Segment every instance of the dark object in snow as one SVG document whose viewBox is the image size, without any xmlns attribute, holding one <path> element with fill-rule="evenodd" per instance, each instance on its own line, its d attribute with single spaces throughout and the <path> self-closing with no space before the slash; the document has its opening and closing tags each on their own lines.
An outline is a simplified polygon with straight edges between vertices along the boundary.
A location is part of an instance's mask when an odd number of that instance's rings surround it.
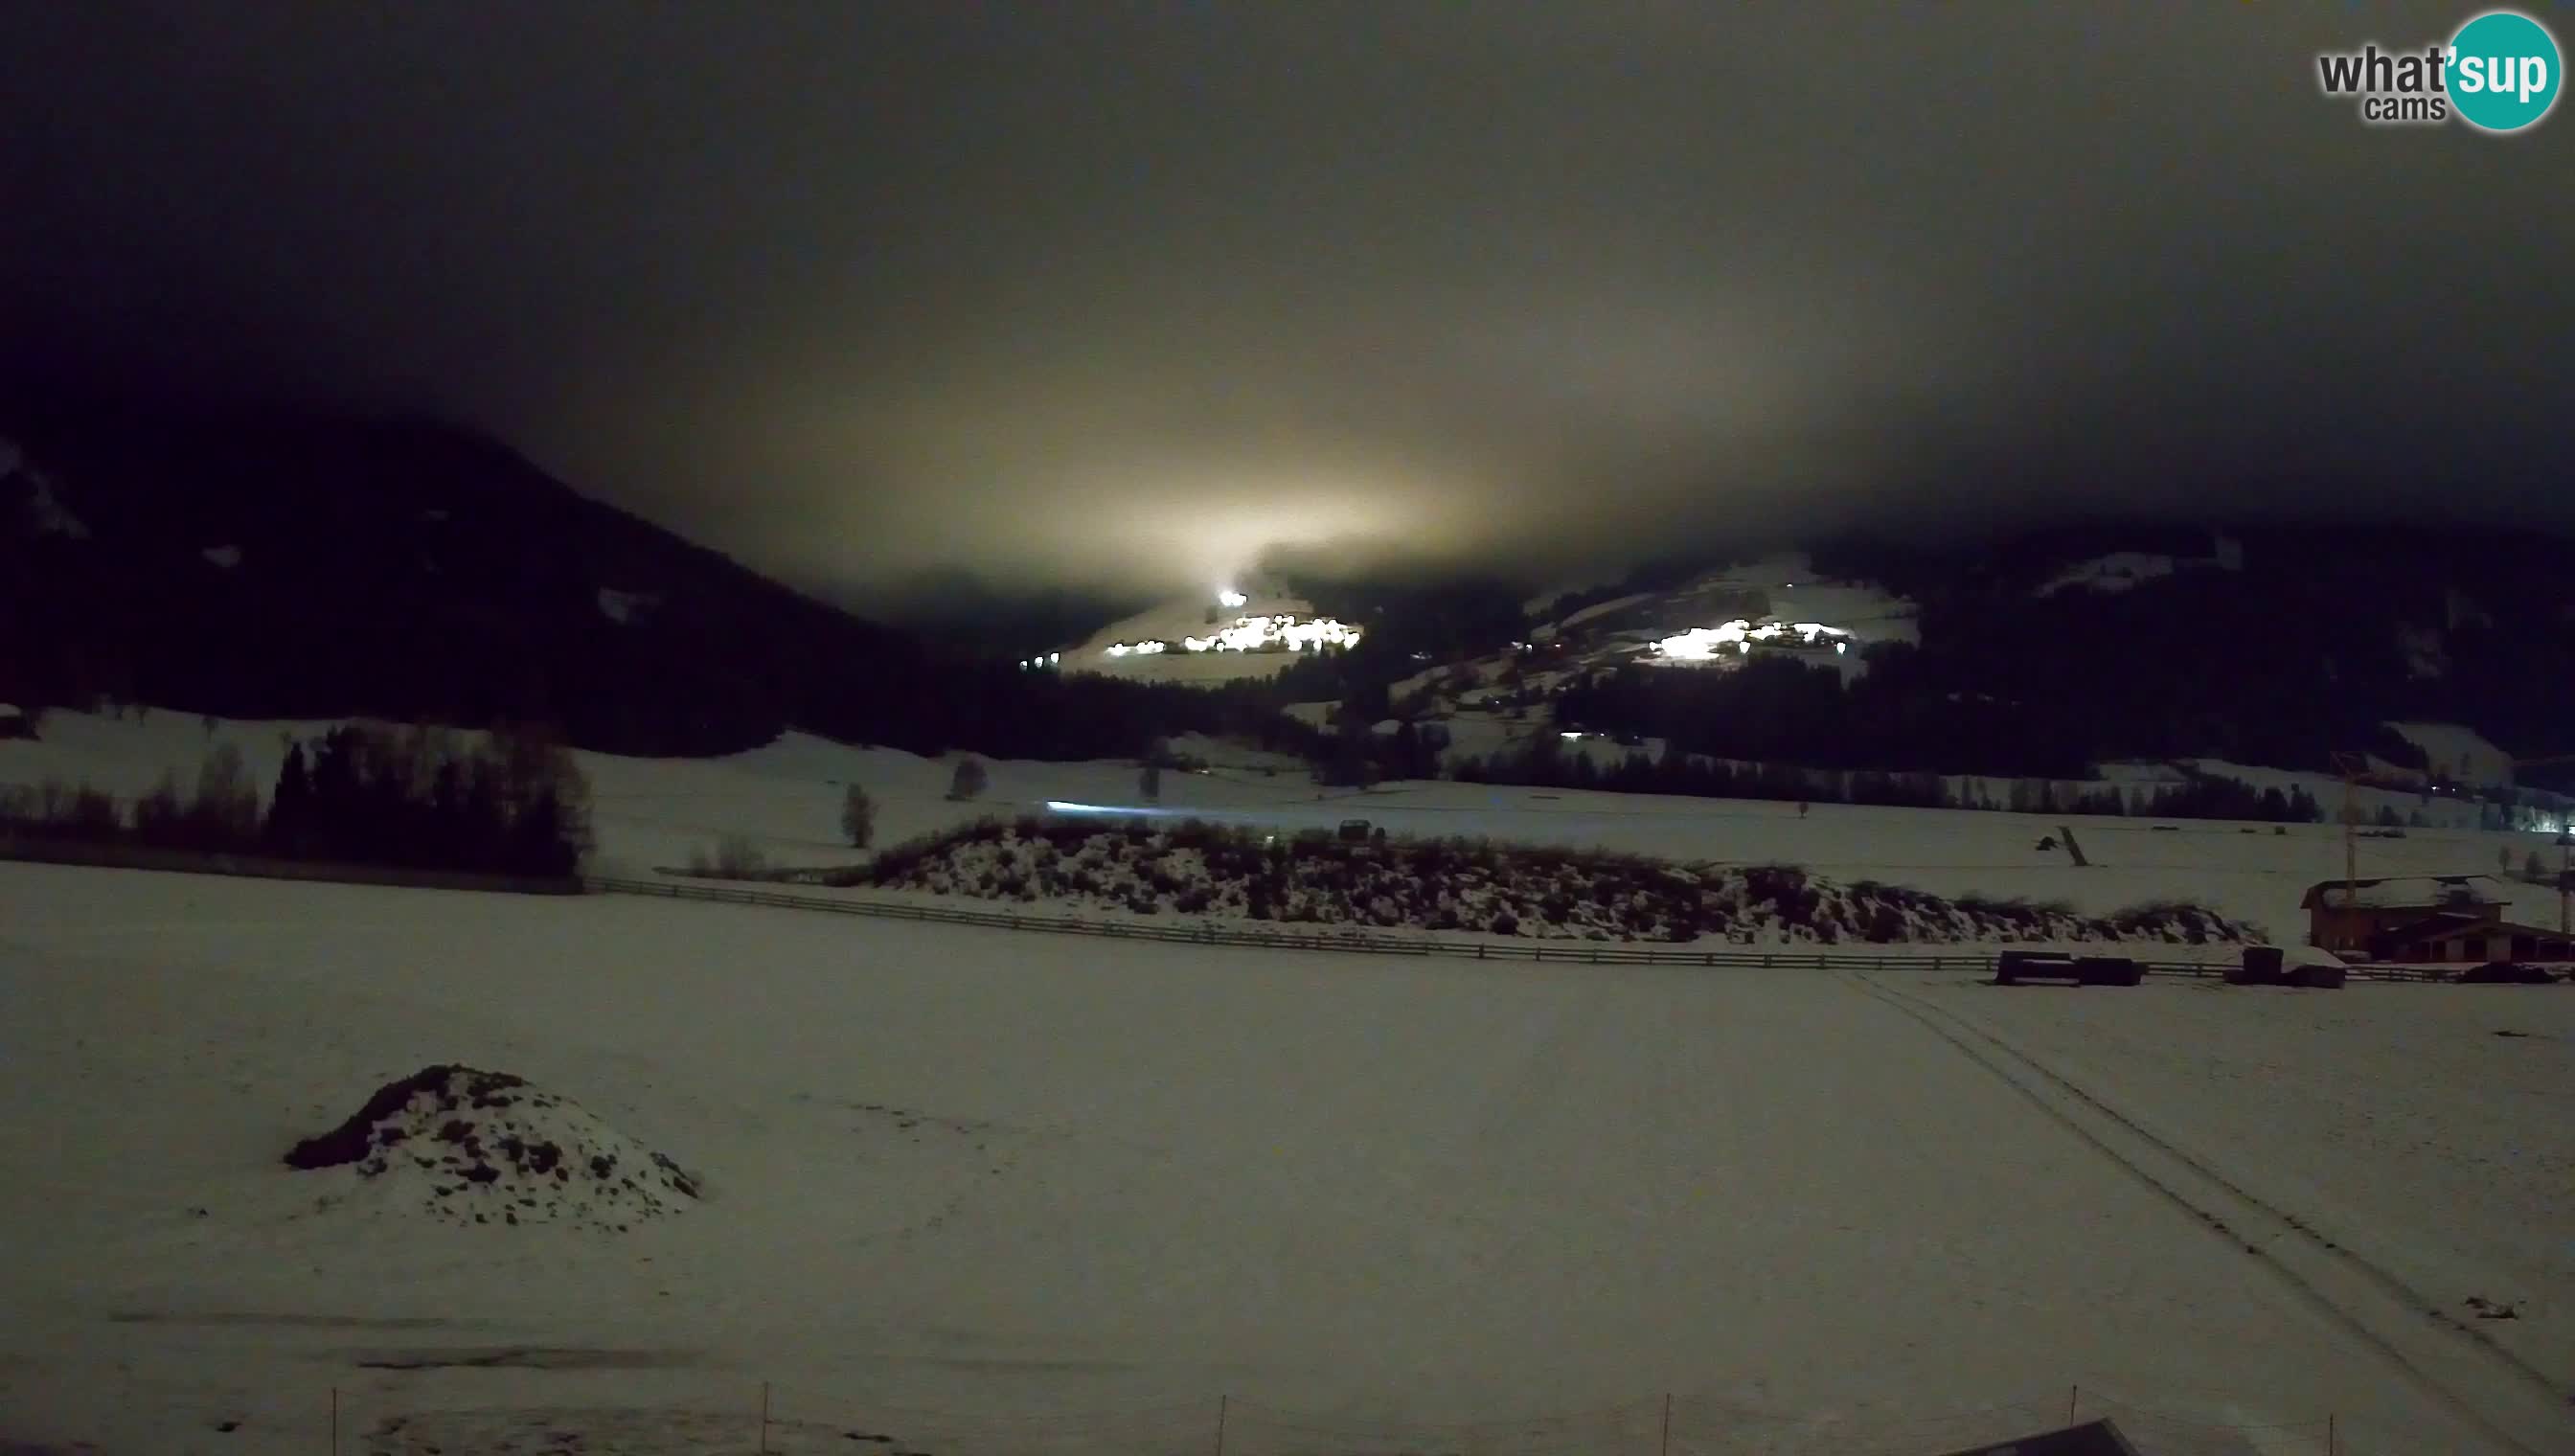
<svg viewBox="0 0 2575 1456">
<path fill-rule="evenodd" d="M 215 1423 L 214 1430 L 223 1433 L 230 1433 L 237 1430 L 241 1423 L 236 1419 L 228 1419 Z"/>
<path fill-rule="evenodd" d="M 2043 835 L 2035 842 L 2034 849 L 2038 851 L 2052 851 L 2058 847 L 2056 839 L 2051 835 Z"/>
<path fill-rule="evenodd" d="M 2076 958 L 2075 967 L 2079 984 L 2089 986 L 2136 986 L 2142 983 L 2142 967 L 2131 957 L 2090 955 Z"/>
<path fill-rule="evenodd" d="M 2341 989 L 2346 981 L 2346 967 L 2337 963 L 2310 963 L 2298 966 L 2288 972 L 2286 983 L 2294 987 L 2321 989 Z"/>
<path fill-rule="evenodd" d="M 2001 952 L 1996 959 L 1994 984 L 2007 985 L 2048 982 L 2080 985 L 2084 982 L 2074 957 L 2062 953 L 2014 950 Z"/>
<path fill-rule="evenodd" d="M 464 1077 L 468 1094 L 479 1099 L 503 1090 L 527 1085 L 520 1077 L 452 1064 L 435 1064 L 379 1088 L 359 1111 L 334 1129 L 301 1141 L 285 1155 L 287 1166 L 307 1170 L 357 1163 L 374 1151 L 374 1124 L 399 1112 L 423 1091 L 443 1095 L 451 1077 Z"/>
<path fill-rule="evenodd" d="M 1367 840 L 1370 833 L 1371 823 L 1362 817 L 1342 820 L 1338 827 L 1338 837 L 1344 841 L 1358 842 Z"/>
<path fill-rule="evenodd" d="M 2140 1450 L 2123 1435 L 2109 1419 L 2105 1418 L 2077 1425 L 1947 1452 L 1943 1456 L 2141 1456 Z"/>
<path fill-rule="evenodd" d="M 2518 1319 L 2517 1305 L 2500 1303 L 2487 1300 L 2480 1296 L 2470 1296 L 2465 1302 L 2478 1318 L 2495 1320 Z"/>
<path fill-rule="evenodd" d="M 2554 983 L 2556 976 L 2542 966 L 2518 962 L 2497 960 L 2463 971 L 2454 978 L 2459 984 L 2506 984 L 2539 985 Z"/>
<path fill-rule="evenodd" d="M 2077 867 L 2088 867 L 2089 862 L 2069 824 L 2060 824 L 2058 835 Z"/>
<path fill-rule="evenodd" d="M 2508 1038 L 2526 1038 L 2531 1034 L 2522 1031 L 2503 1029 L 2498 1029 L 2491 1034 L 2497 1037 Z"/>
<path fill-rule="evenodd" d="M 2224 982 L 2231 985 L 2284 985 L 2289 982 L 2284 968 L 2285 953 L 2281 947 L 2273 945 L 2247 945 L 2242 948 L 2240 964 L 2226 968 Z"/>
</svg>

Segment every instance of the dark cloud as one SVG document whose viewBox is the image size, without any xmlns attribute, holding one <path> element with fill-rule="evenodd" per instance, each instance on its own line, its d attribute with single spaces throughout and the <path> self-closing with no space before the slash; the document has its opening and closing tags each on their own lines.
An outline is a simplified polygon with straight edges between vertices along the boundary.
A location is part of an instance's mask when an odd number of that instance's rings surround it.
<svg viewBox="0 0 2575 1456">
<path fill-rule="evenodd" d="M 2074 510 L 2419 512 L 2567 522 L 2556 412 L 2570 321 L 2567 121 L 2518 136 L 2366 127 L 2313 83 L 2317 49 L 2432 41 L 2468 13 L 2451 7 L 1701 5 L 1633 0 L 1152 5 L 461 3 L 422 7 L 186 4 L 15 5 L 0 22 L 0 254 L 13 348 L 121 375 L 447 410 L 499 430 L 578 483 L 805 584 L 846 592 L 956 566 L 1008 584 L 1204 583 L 1274 544 L 1359 543 L 1414 558 L 1544 566 L 1875 520 L 1914 528 Z"/>
</svg>

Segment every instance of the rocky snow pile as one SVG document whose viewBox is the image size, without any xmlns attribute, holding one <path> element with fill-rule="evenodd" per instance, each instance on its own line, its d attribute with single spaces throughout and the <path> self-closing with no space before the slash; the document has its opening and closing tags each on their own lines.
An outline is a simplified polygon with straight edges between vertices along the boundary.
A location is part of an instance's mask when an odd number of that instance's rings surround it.
<svg viewBox="0 0 2575 1456">
<path fill-rule="evenodd" d="M 457 1224 L 560 1223 L 619 1233 L 644 1220 L 679 1212 L 700 1196 L 696 1181 L 668 1158 L 630 1139 L 576 1104 L 505 1073 L 440 1063 L 381 1087 L 356 1114 L 329 1132 L 302 1141 L 285 1156 L 288 1166 L 301 1170 L 353 1169 L 356 1176 L 408 1197 L 416 1192 L 426 1213 Z"/>
<path fill-rule="evenodd" d="M 1842 885 L 1791 866 L 1683 865 L 1635 855 L 1460 839 L 1342 840 L 1320 830 L 1280 837 L 1196 821 L 1115 826 L 1027 817 L 1011 823 L 985 821 L 888 849 L 864 868 L 826 876 L 827 883 L 913 889 L 1026 903 L 1274 921 L 1494 933 L 1521 937 L 1735 943 L 2138 941 L 2200 944 L 2255 939 L 2256 928 L 2180 902 L 2142 905 L 2107 916 L 2078 914 L 2067 906 L 1970 896 L 1952 899 L 1868 880 Z"/>
</svg>

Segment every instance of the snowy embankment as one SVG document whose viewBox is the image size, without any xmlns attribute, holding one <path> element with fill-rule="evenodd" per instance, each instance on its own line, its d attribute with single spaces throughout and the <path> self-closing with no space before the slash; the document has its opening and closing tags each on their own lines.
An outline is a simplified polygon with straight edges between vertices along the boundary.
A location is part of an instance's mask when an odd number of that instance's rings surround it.
<svg viewBox="0 0 2575 1456">
<path fill-rule="evenodd" d="M 825 882 L 954 894 L 1018 903 L 1348 926 L 1473 931 L 1534 938 L 1751 944 L 2104 942 L 2233 943 L 2256 937 L 2252 927 L 2192 905 L 2163 901 L 2103 915 L 1986 896 L 1950 899 L 1878 882 L 1837 883 L 1790 865 L 1725 866 L 1676 864 L 1637 855 L 1451 838 L 1348 841 L 1315 830 L 1285 836 L 1191 820 L 1117 824 L 1028 818 L 981 821 L 893 847 L 864 867 Z"/>
</svg>

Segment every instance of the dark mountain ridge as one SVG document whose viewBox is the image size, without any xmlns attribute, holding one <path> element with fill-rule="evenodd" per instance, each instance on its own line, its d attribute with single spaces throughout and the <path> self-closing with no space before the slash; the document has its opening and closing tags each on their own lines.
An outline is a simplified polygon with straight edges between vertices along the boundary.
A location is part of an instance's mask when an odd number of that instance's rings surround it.
<svg viewBox="0 0 2575 1456">
<path fill-rule="evenodd" d="M 1155 732 L 1216 726 L 1229 705 L 1116 683 L 1061 680 L 855 618 L 570 488 L 498 442 L 432 421 L 23 396 L 0 403 L 0 698 L 33 704 L 135 703 L 222 716 L 548 724 L 579 746 L 646 754 L 708 754 L 755 746 L 789 728 L 928 753 L 959 746 L 1030 757 L 1132 752 Z"/>
</svg>

